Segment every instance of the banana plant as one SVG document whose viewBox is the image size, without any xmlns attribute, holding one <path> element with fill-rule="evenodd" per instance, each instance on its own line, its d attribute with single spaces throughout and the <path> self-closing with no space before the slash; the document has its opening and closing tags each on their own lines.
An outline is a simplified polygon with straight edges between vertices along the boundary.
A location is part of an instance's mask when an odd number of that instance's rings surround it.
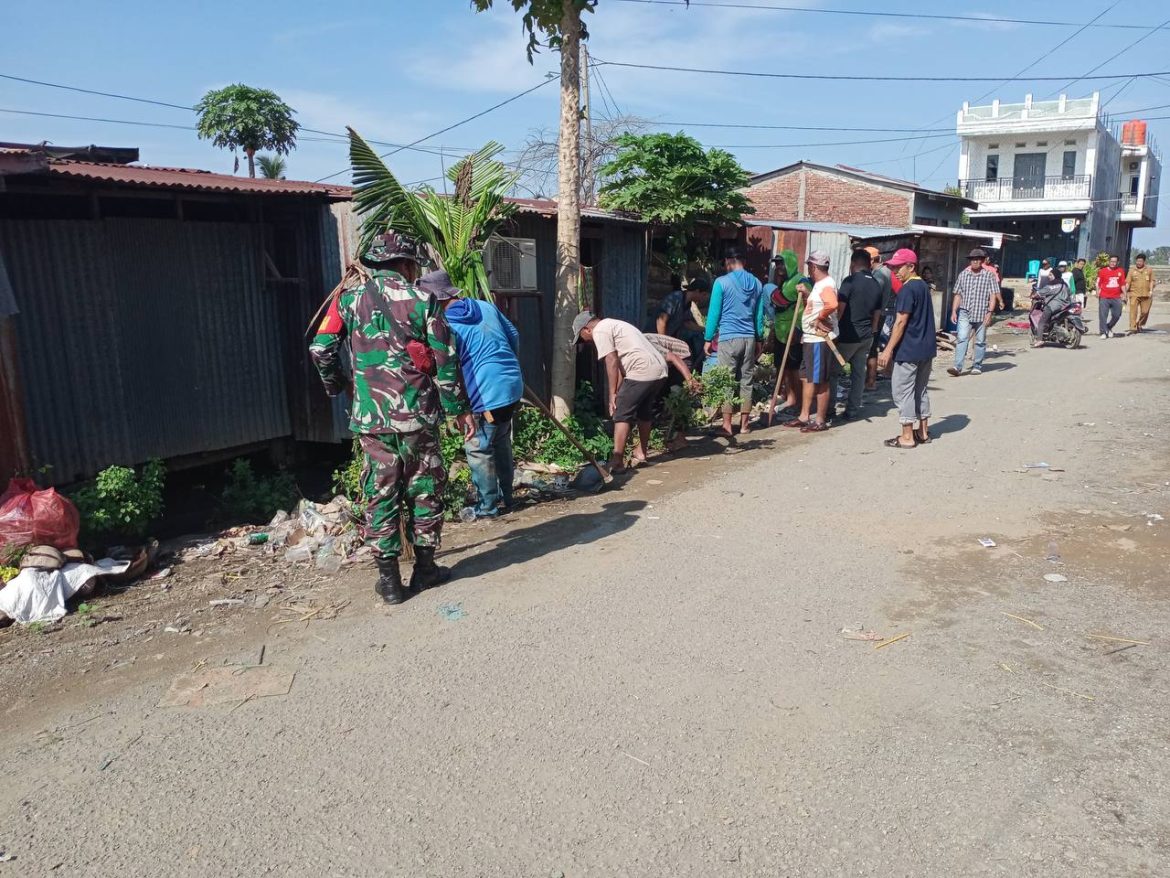
<svg viewBox="0 0 1170 878">
<path fill-rule="evenodd" d="M 414 237 L 429 248 L 441 267 L 448 272 L 454 285 L 467 296 L 486 299 L 491 291 L 483 259 L 483 250 L 488 240 L 517 209 L 504 198 L 519 177 L 498 159 L 505 147 L 493 141 L 455 163 L 445 174 L 453 186 L 453 194 L 445 195 L 426 185 L 413 190 L 403 186 L 368 143 L 353 128 L 348 128 L 354 187 L 354 201 L 362 220 L 360 249 L 364 250 L 375 236 L 391 228 Z"/>
</svg>

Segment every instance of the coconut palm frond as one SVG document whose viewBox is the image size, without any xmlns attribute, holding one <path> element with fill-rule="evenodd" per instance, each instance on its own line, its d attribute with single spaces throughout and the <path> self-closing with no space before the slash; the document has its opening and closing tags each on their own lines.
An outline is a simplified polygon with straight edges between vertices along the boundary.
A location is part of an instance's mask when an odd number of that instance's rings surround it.
<svg viewBox="0 0 1170 878">
<path fill-rule="evenodd" d="M 363 219 L 360 248 L 365 249 L 376 235 L 391 227 L 411 235 L 439 250 L 434 234 L 434 230 L 420 204 L 418 196 L 404 188 L 378 155 L 354 129 L 347 128 L 350 139 L 350 157 L 353 170 L 354 202 Z"/>
</svg>

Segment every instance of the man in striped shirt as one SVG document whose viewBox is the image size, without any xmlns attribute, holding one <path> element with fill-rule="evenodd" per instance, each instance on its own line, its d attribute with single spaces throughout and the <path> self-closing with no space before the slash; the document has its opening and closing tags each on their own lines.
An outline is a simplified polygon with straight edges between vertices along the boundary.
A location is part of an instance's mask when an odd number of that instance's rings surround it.
<svg viewBox="0 0 1170 878">
<path fill-rule="evenodd" d="M 971 335 L 975 335 L 975 347 L 971 374 L 981 374 L 986 350 L 986 333 L 1000 300 L 1000 287 L 998 278 L 984 267 L 986 253 L 979 247 L 969 253 L 969 266 L 960 273 L 956 281 L 953 298 L 951 320 L 957 324 L 958 339 L 956 344 L 954 365 L 946 371 L 954 378 L 962 374 Z"/>
</svg>

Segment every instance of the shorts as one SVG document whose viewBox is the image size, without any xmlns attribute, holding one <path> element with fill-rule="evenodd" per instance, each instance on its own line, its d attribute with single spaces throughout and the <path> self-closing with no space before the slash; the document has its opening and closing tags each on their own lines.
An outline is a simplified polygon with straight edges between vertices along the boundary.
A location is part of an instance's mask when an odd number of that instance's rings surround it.
<svg viewBox="0 0 1170 878">
<path fill-rule="evenodd" d="M 637 381 L 626 379 L 621 382 L 616 396 L 614 413 L 612 419 L 616 423 L 650 422 L 653 418 L 653 405 L 665 380 L 661 379 L 650 381 Z"/>
<path fill-rule="evenodd" d="M 801 365 L 801 378 L 815 384 L 823 384 L 829 381 L 829 366 L 832 356 L 825 342 L 807 342 L 802 344 L 803 350 L 803 361 Z"/>
</svg>

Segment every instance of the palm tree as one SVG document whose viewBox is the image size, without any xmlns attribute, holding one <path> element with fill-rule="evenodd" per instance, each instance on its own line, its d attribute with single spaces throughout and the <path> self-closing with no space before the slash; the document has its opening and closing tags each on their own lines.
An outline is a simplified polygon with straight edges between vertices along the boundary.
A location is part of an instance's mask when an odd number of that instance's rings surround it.
<svg viewBox="0 0 1170 878">
<path fill-rule="evenodd" d="M 241 84 L 234 84 L 224 88 L 207 92 L 195 108 L 198 115 L 197 133 L 201 139 L 210 139 L 218 148 L 242 149 L 248 158 L 249 176 L 255 177 L 255 153 L 262 149 L 272 150 L 279 155 L 288 155 L 296 144 L 296 136 L 299 126 L 293 117 L 295 112 L 272 91 L 254 88 Z"/>
<path fill-rule="evenodd" d="M 264 155 L 257 157 L 257 164 L 259 165 L 261 176 L 268 179 L 285 179 L 287 164 L 285 160 L 278 155 Z"/>
<path fill-rule="evenodd" d="M 447 196 L 426 185 L 412 192 L 403 187 L 379 156 L 357 132 L 349 128 L 351 164 L 353 168 L 354 202 L 362 218 L 362 251 L 374 236 L 392 228 L 413 236 L 429 247 L 456 287 L 471 297 L 487 298 L 490 288 L 483 260 L 483 247 L 500 225 L 515 213 L 516 207 L 504 198 L 519 176 L 497 159 L 505 147 L 493 141 L 454 164 L 445 175 L 454 185 L 454 194 Z"/>
</svg>

